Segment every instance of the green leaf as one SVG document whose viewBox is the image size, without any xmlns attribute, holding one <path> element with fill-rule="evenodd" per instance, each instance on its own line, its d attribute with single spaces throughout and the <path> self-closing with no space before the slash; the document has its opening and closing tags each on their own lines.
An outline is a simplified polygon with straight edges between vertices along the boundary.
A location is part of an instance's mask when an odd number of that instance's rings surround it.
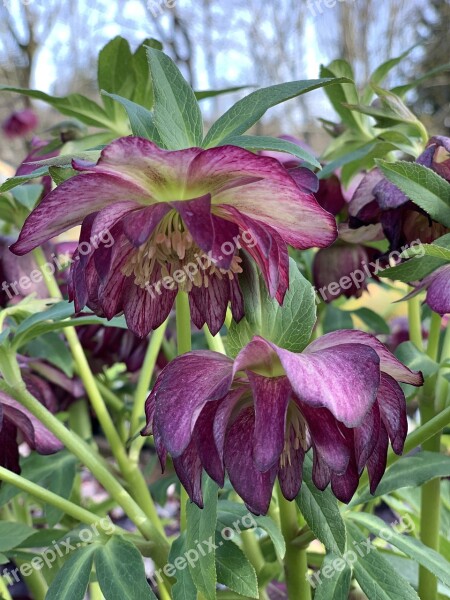
<svg viewBox="0 0 450 600">
<path fill-rule="evenodd" d="M 69 499 L 73 488 L 78 468 L 77 458 L 73 457 L 73 461 L 67 461 L 66 465 L 64 469 L 60 468 L 54 471 L 47 484 L 47 489 L 65 499 Z M 45 515 L 48 526 L 53 527 L 61 520 L 65 513 L 56 507 L 48 504 L 45 509 Z"/>
<path fill-rule="evenodd" d="M 446 560 L 437 552 L 428 547 L 419 540 L 407 535 L 398 532 L 392 527 L 376 516 L 365 513 L 358 513 L 349 513 L 348 518 L 358 523 L 367 529 L 373 534 L 384 539 L 390 544 L 394 546 L 438 577 L 445 584 L 450 587 L 450 563 Z"/>
<path fill-rule="evenodd" d="M 10 190 L 16 187 L 33 179 L 41 177 L 48 174 L 48 168 L 45 166 L 39 168 L 35 170 L 31 173 L 26 175 L 16 176 L 7 179 L 0 187 L 0 192 L 5 192 Z"/>
<path fill-rule="evenodd" d="M 406 456 L 388 468 L 373 496 L 368 490 L 368 486 L 365 486 L 355 498 L 351 502 L 349 506 L 352 507 L 369 501 L 405 487 L 419 487 L 428 481 L 438 477 L 450 477 L 450 457 L 435 453 L 426 451 L 422 451 L 413 456 Z"/>
<path fill-rule="evenodd" d="M 214 90 L 196 91 L 194 92 L 197 100 L 201 100 L 210 98 L 225 94 L 232 93 L 245 89 L 254 87 L 256 86 L 250 85 L 246 85 L 242 86 L 238 86 Z"/>
<path fill-rule="evenodd" d="M 358 148 L 350 152 L 344 152 L 344 154 L 326 165 L 318 174 L 318 179 L 325 179 L 334 173 L 339 168 L 351 163 L 359 161 L 363 159 L 371 153 L 376 148 L 376 142 L 369 142 L 371 143 L 359 145 Z"/>
<path fill-rule="evenodd" d="M 351 312 L 358 317 L 368 326 L 371 331 L 376 333 L 388 335 L 390 333 L 390 329 L 388 325 L 382 317 L 373 311 L 365 307 L 355 310 Z"/>
<path fill-rule="evenodd" d="M 311 575 L 309 579 L 313 588 L 315 589 L 314 600 L 348 600 L 351 581 L 351 571 L 342 558 L 332 553 L 328 553 L 325 558 L 319 571 Z M 330 573 L 329 577 L 324 576 Z"/>
<path fill-rule="evenodd" d="M 350 312 L 341 310 L 333 305 L 329 303 L 326 307 L 325 315 L 323 321 L 323 332 L 326 333 L 342 329 L 353 329 L 353 321 Z"/>
<path fill-rule="evenodd" d="M 119 120 L 121 116 L 121 112 L 117 111 L 117 105 L 107 96 L 110 94 L 115 94 L 123 96 L 130 97 L 133 92 L 135 81 L 134 81 L 133 58 L 127 39 L 117 36 L 106 44 L 106 46 L 100 51 L 98 59 L 98 82 L 99 90 L 107 91 L 108 95 L 103 95 L 103 100 L 106 111 L 111 118 L 115 121 Z"/>
<path fill-rule="evenodd" d="M 323 79 L 296 81 L 280 84 L 257 90 L 237 102 L 214 123 L 204 139 L 203 146 L 207 148 L 219 145 L 226 138 L 237 136 L 245 132 L 261 118 L 269 108 L 308 92 L 319 88 L 342 83 L 346 79 L 325 78 Z"/>
<path fill-rule="evenodd" d="M 79 173 L 72 168 L 68 167 L 50 166 L 48 170 L 51 177 L 56 185 L 59 185 L 68 179 L 78 174 Z"/>
<path fill-rule="evenodd" d="M 434 257 L 440 259 L 445 262 L 450 262 L 450 251 L 449 249 L 439 245 L 435 242 L 431 244 L 423 244 L 418 248 L 411 248 L 402 253 L 400 257 L 405 258 L 414 257 L 418 255 L 423 256 L 423 254 Z"/>
<path fill-rule="evenodd" d="M 368 555 L 366 545 L 369 541 L 362 534 L 358 527 L 352 523 L 348 523 L 347 528 L 349 535 L 353 541 L 352 545 L 349 544 L 356 557 L 353 567 L 355 577 L 367 597 L 379 600 L 418 600 L 418 595 L 408 583 L 389 563 L 381 554 L 372 548 Z M 361 550 L 362 556 L 357 552 L 357 550 Z"/>
<path fill-rule="evenodd" d="M 5 91 L 16 92 L 35 99 L 43 101 L 52 106 L 64 115 L 74 117 L 87 125 L 103 128 L 110 128 L 111 122 L 106 113 L 100 106 L 93 101 L 79 94 L 71 94 L 66 97 L 54 97 L 37 90 L 32 90 L 0 85 L 0 91 Z"/>
<path fill-rule="evenodd" d="M 155 125 L 153 115 L 149 110 L 134 102 L 123 97 L 113 94 L 109 94 L 106 92 L 102 92 L 102 94 L 110 97 L 117 102 L 119 102 L 125 109 L 129 119 L 132 132 L 134 135 L 146 138 L 154 142 L 161 147 L 165 147 L 160 137 L 158 130 Z"/>
<path fill-rule="evenodd" d="M 214 542 L 217 517 L 218 485 L 209 478 L 205 478 L 204 483 L 204 507 L 202 510 L 193 503 L 188 503 L 187 508 L 187 522 L 186 545 L 187 552 L 193 553 L 199 560 L 194 564 L 189 564 L 190 574 L 197 588 L 207 600 L 215 600 L 216 596 L 216 582 L 215 551 L 204 544 L 207 542 Z M 199 552 L 197 546 L 199 543 L 203 545 L 205 554 Z"/>
<path fill-rule="evenodd" d="M 246 530 L 255 527 L 263 529 L 270 537 L 279 560 L 282 561 L 285 555 L 286 550 L 286 546 L 284 538 L 280 530 L 273 520 L 267 516 L 258 516 L 252 515 L 244 505 L 226 500 L 220 500 L 218 505 L 217 528 L 222 531 L 225 528 L 236 529 L 236 522 L 238 522 L 240 530 Z"/>
<path fill-rule="evenodd" d="M 169 564 L 173 566 L 176 570 L 174 577 L 176 577 L 176 582 L 172 589 L 172 594 L 173 600 L 191 600 L 197 596 L 197 591 L 191 576 L 185 556 L 186 554 L 186 534 L 182 533 L 172 544 L 169 557 Z"/>
<path fill-rule="evenodd" d="M 316 317 L 316 310 L 314 290 L 311 285 L 300 272 L 294 260 L 290 258 L 289 278 L 290 284 L 281 307 L 276 299 L 270 298 L 263 278 L 252 261 L 245 260 L 244 270 L 246 274 L 240 281 L 244 298 L 245 316 L 239 323 L 233 322 L 229 329 L 226 342 L 229 353 L 234 357 L 256 334 L 276 344 L 293 352 L 299 352 L 305 348 L 309 341 Z"/>
<path fill-rule="evenodd" d="M 140 553 L 134 545 L 119 536 L 112 536 L 104 546 L 100 546 L 95 555 L 95 565 L 97 577 L 101 590 L 106 600 L 141 600 L 156 600 L 156 597 L 152 591 L 146 579 L 143 561 Z"/>
<path fill-rule="evenodd" d="M 297 496 L 296 501 L 302 514 L 311 530 L 322 543 L 324 544 L 328 551 L 341 555 L 345 551 L 346 543 L 346 528 L 341 516 L 337 500 L 329 489 L 321 491 L 315 486 L 312 480 L 312 460 L 310 453 L 306 453 L 303 468 L 303 480 L 299 495 Z"/>
<path fill-rule="evenodd" d="M 306 162 L 311 165 L 320 169 L 321 167 L 320 162 L 311 154 L 296 144 L 282 139 L 265 136 L 237 136 L 223 139 L 221 145 L 229 144 L 250 150 L 255 151 L 267 150 L 271 151 L 284 152 L 292 155 Z"/>
<path fill-rule="evenodd" d="M 386 277 L 394 280 L 398 280 L 406 283 L 414 281 L 419 281 L 446 263 L 444 260 L 431 257 L 416 257 L 396 266 L 384 270 L 378 273 L 379 277 Z"/>
<path fill-rule="evenodd" d="M 6 521 L 0 521 L 0 552 L 6 552 L 16 547 L 20 547 L 21 543 L 35 533 L 35 530 L 31 527 L 25 524 Z"/>
<path fill-rule="evenodd" d="M 233 542 L 220 540 L 216 552 L 216 558 L 217 578 L 218 582 L 226 586 L 233 591 L 243 596 L 247 596 L 251 598 L 259 598 L 258 583 L 255 570 L 243 552 Z"/>
<path fill-rule="evenodd" d="M 26 356 L 41 358 L 54 365 L 62 371 L 69 377 L 73 377 L 73 358 L 70 351 L 67 346 L 58 334 L 50 332 L 43 335 L 27 344 L 26 351 Z"/>
<path fill-rule="evenodd" d="M 153 86 L 155 100 L 154 105 L 154 123 L 159 132 L 161 140 L 169 149 L 181 149 L 200 145 L 203 137 L 203 124 L 201 112 L 193 91 L 175 64 L 169 57 L 159 50 L 148 48 L 147 53 Z"/>
<path fill-rule="evenodd" d="M 379 167 L 388 180 L 394 184 L 412 200 L 416 204 L 428 213 L 432 218 L 450 228 L 450 183 L 445 180 L 432 170 L 420 164 L 401 161 L 396 163 L 390 163 L 383 161 L 376 161 Z"/>
<path fill-rule="evenodd" d="M 356 129 L 360 131 L 364 131 L 363 123 L 360 115 L 347 108 L 344 104 L 359 104 L 359 99 L 358 92 L 354 80 L 354 74 L 352 68 L 349 63 L 344 60 L 336 60 L 326 67 L 322 65 L 320 71 L 320 77 L 330 77 L 345 78 L 342 83 L 331 88 L 326 89 L 325 91 L 334 109 L 341 118 L 343 123 L 352 129 Z"/>
<path fill-rule="evenodd" d="M 416 78 L 411 82 L 405 85 L 397 86 L 391 89 L 393 92 L 400 96 L 404 96 L 407 92 L 414 88 L 418 86 L 425 81 L 436 75 L 446 71 L 450 71 L 450 63 L 446 63 L 435 68 L 429 71 L 422 76 L 418 78 Z"/>
<path fill-rule="evenodd" d="M 95 553 L 98 547 L 94 545 L 91 545 L 80 549 L 74 552 L 63 565 L 52 582 L 45 597 L 45 600 L 83 600 L 85 597 L 90 578 Z"/>
<path fill-rule="evenodd" d="M 23 206 L 30 211 L 34 208 L 44 189 L 41 184 L 29 184 L 16 187 L 12 193 L 13 197 Z"/>
<path fill-rule="evenodd" d="M 146 38 L 133 54 L 133 67 L 135 78 L 135 85 L 131 99 L 135 103 L 147 109 L 152 109 L 154 100 L 152 84 L 147 56 L 147 46 L 158 50 L 162 50 L 162 44 L 158 40 L 151 38 Z"/>
<path fill-rule="evenodd" d="M 370 77 L 370 83 L 377 85 L 381 84 L 392 69 L 396 66 L 414 50 L 418 46 L 414 45 L 399 56 L 395 58 L 390 59 L 383 63 L 374 71 Z M 369 103 L 373 95 L 373 90 L 369 85 L 365 91 L 362 97 L 362 102 L 365 104 Z"/>
<path fill-rule="evenodd" d="M 413 342 L 409 341 L 400 344 L 397 348 L 395 352 L 396 357 L 408 367 L 413 370 L 421 370 L 426 379 L 438 371 L 439 367 L 439 364 L 433 360 L 425 353 L 420 351 Z"/>
</svg>

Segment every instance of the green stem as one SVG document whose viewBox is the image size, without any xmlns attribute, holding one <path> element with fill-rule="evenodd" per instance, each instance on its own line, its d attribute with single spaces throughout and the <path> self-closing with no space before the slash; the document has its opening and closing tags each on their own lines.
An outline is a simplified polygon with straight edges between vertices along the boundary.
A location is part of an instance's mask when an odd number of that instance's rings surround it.
<svg viewBox="0 0 450 600">
<path fill-rule="evenodd" d="M 33 569 L 25 578 L 25 583 L 29 592 L 31 593 L 31 597 L 35 600 L 45 600 L 46 595 L 48 590 L 48 586 L 41 572 Z M 21 559 L 16 558 L 14 562 L 16 563 L 17 567 L 20 567 L 29 561 Z"/>
<path fill-rule="evenodd" d="M 240 535 L 242 541 L 243 549 L 245 554 L 256 571 L 257 576 L 264 567 L 266 563 L 254 531 L 250 530 L 242 531 Z M 263 588 L 259 588 L 259 600 L 268 600 L 267 594 Z"/>
<path fill-rule="evenodd" d="M 190 311 L 188 294 L 183 291 L 179 291 L 176 298 L 176 320 L 177 342 L 177 350 L 179 355 L 189 352 L 191 349 L 191 328 Z M 185 532 L 187 523 L 186 506 L 189 499 L 186 491 L 181 484 L 180 491 L 180 530 Z"/>
<path fill-rule="evenodd" d="M 154 529 L 158 531 L 161 536 L 165 538 L 164 530 L 159 518 L 152 498 L 145 480 L 136 464 L 131 463 L 120 436 L 116 429 L 98 388 L 96 380 L 92 372 L 74 327 L 64 328 L 65 335 L 77 367 L 78 372 L 82 380 L 88 396 L 110 446 L 112 452 L 134 498 L 151 522 Z M 33 252 L 38 266 L 44 275 L 49 292 L 56 298 L 62 298 L 57 282 L 53 275 L 49 274 L 44 267 L 46 260 L 45 254 L 40 247 Z"/>
<path fill-rule="evenodd" d="M 2 577 L 0 577 L 0 596 L 6 600 L 13 600 L 11 595 L 8 589 L 7 585 Z"/>
<path fill-rule="evenodd" d="M 167 326 L 169 320 L 166 320 L 158 329 L 154 330 L 147 348 L 146 355 L 143 363 L 135 393 L 130 425 L 130 437 L 133 437 L 142 427 L 140 421 L 145 412 L 145 404 L 148 394 L 153 373 L 160 350 Z"/>
<path fill-rule="evenodd" d="M 415 344 L 418 349 L 423 351 L 422 326 L 421 321 L 421 317 L 420 298 L 417 296 L 408 300 L 408 312 L 409 330 L 410 340 Z"/>
<path fill-rule="evenodd" d="M 292 543 L 295 539 L 299 529 L 299 521 L 295 502 L 290 502 L 284 498 L 278 483 L 277 484 L 278 502 L 280 510 L 281 529 L 286 542 L 286 553 L 284 561 L 284 566 L 286 582 L 288 594 L 288 600 L 311 600 L 311 588 L 307 578 L 308 567 L 307 558 L 307 549 L 304 547 L 298 547 Z"/>
<path fill-rule="evenodd" d="M 208 346 L 211 351 L 214 351 L 222 354 L 226 354 L 225 348 L 220 333 L 213 336 L 206 324 L 203 329 Z"/>
<path fill-rule="evenodd" d="M 87 404 L 83 398 L 72 403 L 69 408 L 69 428 L 87 442 L 92 441 L 92 430 L 91 421 Z"/>
<path fill-rule="evenodd" d="M 441 326 L 442 320 L 439 314 L 433 312 L 431 317 L 430 330 L 428 339 L 427 350 L 427 354 L 432 360 L 436 361 L 438 357 L 439 344 L 440 338 Z"/>
</svg>

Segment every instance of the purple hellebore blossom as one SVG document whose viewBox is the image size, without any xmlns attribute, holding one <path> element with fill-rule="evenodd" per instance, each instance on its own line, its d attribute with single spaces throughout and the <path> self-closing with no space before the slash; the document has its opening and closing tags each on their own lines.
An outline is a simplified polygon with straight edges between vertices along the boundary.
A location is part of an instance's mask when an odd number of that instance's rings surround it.
<svg viewBox="0 0 450 600">
<path fill-rule="evenodd" d="M 432 310 L 442 316 L 450 313 L 450 263 L 439 268 L 424 278 L 420 283 L 416 284 L 414 291 L 407 295 L 404 300 L 408 299 L 418 294 L 423 290 L 427 291 L 425 302 Z"/>
<path fill-rule="evenodd" d="M 241 269 L 240 249 L 251 255 L 263 273 L 271 295 L 281 303 L 289 284 L 287 243 L 296 248 L 325 247 L 336 239 L 336 225 L 334 217 L 321 208 L 311 192 L 313 174 L 293 178 L 276 159 L 256 155 L 246 150 L 231 145 L 207 149 L 191 148 L 175 151 L 163 150 L 147 139 L 130 136 L 115 141 L 104 148 L 96 165 L 74 161 L 73 166 L 82 173 L 66 181 L 49 193 L 27 219 L 17 242 L 11 247 L 14 254 L 23 255 L 50 238 L 82 223 L 80 242 L 90 242 L 107 230 L 114 241 L 111 246 L 91 244 L 89 253 L 76 253 L 71 272 L 71 296 L 78 312 L 86 305 L 98 314 L 110 318 L 123 312 L 130 330 L 142 337 L 161 324 L 170 312 L 178 289 L 188 291 L 192 319 L 199 329 L 206 323 L 214 335 L 223 324 L 229 301 L 236 321 L 243 317 L 243 300 L 237 277 Z"/>
<path fill-rule="evenodd" d="M 2 124 L 2 129 L 5 136 L 9 138 L 22 137 L 26 135 L 37 127 L 38 123 L 38 118 L 34 111 L 30 109 L 24 109 L 22 110 L 13 112 Z"/>
<path fill-rule="evenodd" d="M 17 438 L 19 432 L 30 448 L 41 454 L 52 454 L 62 449 L 63 445 L 42 423 L 17 401 L 0 389 L 0 465 L 16 473 L 20 473 L 18 442 Z M 54 407 L 50 405 L 53 398 L 48 396 L 48 391 L 38 377 L 30 376 L 26 378 L 27 388 L 51 411 Z"/>
<path fill-rule="evenodd" d="M 397 381 L 419 386 L 423 384 L 423 374 L 409 370 L 372 335 L 356 330 L 340 330 L 316 339 L 300 355 L 281 348 L 257 336 L 233 360 L 216 352 L 194 351 L 174 359 L 160 374 L 146 404 L 147 425 L 142 435 L 153 433 L 157 452 L 164 469 L 167 453 L 171 454 L 176 472 L 192 501 L 202 507 L 201 477 L 203 469 L 222 487 L 227 472 L 233 486 L 253 513 L 267 513 L 274 483 L 277 476 L 285 498 L 291 500 L 297 496 L 302 482 L 302 467 L 305 454 L 311 447 L 313 452 L 313 482 L 321 491 L 330 484 L 336 497 L 348 503 L 356 490 L 361 472 L 367 466 L 372 494 L 385 471 L 389 439 L 396 454 L 402 452 L 407 430 L 405 395 Z"/>
<path fill-rule="evenodd" d="M 320 297 L 328 303 L 343 295 L 347 298 L 354 297 L 359 298 L 367 288 L 367 282 L 370 277 L 377 279 L 376 272 L 378 268 L 377 260 L 381 256 L 381 252 L 363 243 L 373 241 L 382 238 L 382 232 L 380 227 L 376 225 L 371 225 L 354 230 L 350 229 L 346 223 L 339 224 L 339 239 L 332 246 L 320 250 L 315 254 L 312 267 L 314 285 Z"/>
<path fill-rule="evenodd" d="M 384 177 L 380 169 L 376 168 L 368 172 L 357 188 L 349 205 L 350 226 L 356 228 L 362 225 L 381 223 L 385 234 L 391 245 L 391 249 L 397 249 L 418 239 L 425 243 L 431 243 L 449 231 L 445 226 L 432 220 L 428 214 L 415 204 L 398 188 Z M 430 139 L 424 152 L 417 158 L 416 162 L 433 170 L 450 183 L 450 139 L 442 136 L 437 136 Z"/>
</svg>

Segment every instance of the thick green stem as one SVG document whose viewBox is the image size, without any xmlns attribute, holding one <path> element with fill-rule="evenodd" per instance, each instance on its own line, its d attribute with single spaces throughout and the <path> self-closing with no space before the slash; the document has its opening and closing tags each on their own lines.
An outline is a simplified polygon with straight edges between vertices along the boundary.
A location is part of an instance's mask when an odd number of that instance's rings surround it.
<svg viewBox="0 0 450 600">
<path fill-rule="evenodd" d="M 135 393 L 130 425 L 130 437 L 133 437 L 142 427 L 140 420 L 144 417 L 145 408 L 145 402 L 147 398 L 150 385 L 153 373 L 160 350 L 167 326 L 169 320 L 166 320 L 161 326 L 152 333 L 150 341 L 148 345 L 145 358 L 143 363 Z"/>
<path fill-rule="evenodd" d="M 135 464 L 131 463 L 120 436 L 116 429 L 102 397 L 74 327 L 64 328 L 65 335 L 87 394 L 108 441 L 111 450 L 127 483 L 131 493 L 152 524 L 154 529 L 158 531 L 161 536 L 165 538 L 163 527 L 157 514 L 156 508 L 144 478 Z M 49 274 L 45 267 L 46 257 L 40 247 L 33 252 L 37 263 L 44 275 L 49 292 L 56 298 L 62 298 L 58 285 L 53 275 Z"/>
<path fill-rule="evenodd" d="M 408 301 L 408 312 L 409 330 L 410 340 L 415 344 L 418 349 L 423 351 L 423 345 L 422 330 L 421 317 L 420 298 L 416 296 L 412 298 Z"/>
<path fill-rule="evenodd" d="M 254 531 L 250 530 L 242 531 L 240 535 L 242 542 L 244 552 L 258 575 L 266 563 Z M 259 600 L 268 600 L 267 594 L 263 588 L 259 588 Z"/>
<path fill-rule="evenodd" d="M 286 553 L 284 561 L 284 566 L 286 582 L 288 594 L 288 600 L 311 600 L 311 588 L 307 578 L 308 567 L 307 558 L 307 549 L 304 547 L 298 547 L 292 543 L 296 538 L 299 528 L 299 519 L 295 502 L 290 502 L 285 499 L 277 482 L 278 501 L 280 512 L 281 529 L 286 543 Z"/>
<path fill-rule="evenodd" d="M 427 350 L 427 354 L 432 360 L 436 361 L 438 356 L 439 344 L 441 328 L 441 324 L 442 320 L 439 314 L 433 312 L 431 317 L 430 330 L 428 339 Z"/>
<path fill-rule="evenodd" d="M 203 329 L 208 346 L 211 351 L 214 351 L 222 354 L 226 354 L 225 348 L 220 333 L 219 333 L 214 336 L 211 333 L 208 327 L 205 325 Z"/>
<path fill-rule="evenodd" d="M 190 311 L 188 293 L 181 291 L 179 291 L 176 298 L 176 320 L 177 342 L 177 350 L 179 355 L 189 352 L 192 348 L 191 339 L 191 328 Z M 182 485 L 180 490 L 180 527 L 181 531 L 185 530 L 187 525 L 186 518 L 186 506 L 189 499 L 186 491 Z"/>
</svg>

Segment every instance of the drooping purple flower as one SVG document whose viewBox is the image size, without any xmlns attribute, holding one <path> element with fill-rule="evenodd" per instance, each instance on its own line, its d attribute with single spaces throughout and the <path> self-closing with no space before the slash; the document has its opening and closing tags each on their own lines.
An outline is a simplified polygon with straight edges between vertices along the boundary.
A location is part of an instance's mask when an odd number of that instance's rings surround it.
<svg viewBox="0 0 450 600">
<path fill-rule="evenodd" d="M 406 296 L 405 300 L 414 296 L 426 289 L 426 294 L 425 303 L 435 312 L 442 316 L 450 313 L 450 263 L 439 268 L 427 276 L 420 282 L 415 285 L 414 291 Z"/>
<path fill-rule="evenodd" d="M 21 439 L 27 443 L 30 448 L 41 454 L 52 454 L 62 449 L 63 445 L 51 432 L 44 427 L 40 421 L 18 402 L 6 393 L 0 390 L 0 465 L 14 472 L 20 473 L 18 445 Z M 50 409 L 49 402 L 50 398 L 41 386 L 38 378 L 28 378 L 27 387 L 40 401 Z"/>
<path fill-rule="evenodd" d="M 381 229 L 375 225 L 371 225 L 354 230 L 348 228 L 346 223 L 339 225 L 339 239 L 332 246 L 320 250 L 315 254 L 312 267 L 313 281 L 319 298 L 327 302 L 331 302 L 342 296 L 359 298 L 367 288 L 369 278 L 378 279 L 376 275 L 379 265 L 377 261 L 381 255 L 379 251 L 363 243 L 380 239 Z"/>
<path fill-rule="evenodd" d="M 349 205 L 349 221 L 352 228 L 370 224 L 381 223 L 385 234 L 391 245 L 391 249 L 396 250 L 419 239 L 424 243 L 431 243 L 449 231 L 445 226 L 432 220 L 428 214 L 413 202 L 398 188 L 384 177 L 380 169 L 376 168 L 367 173 L 356 190 Z M 416 162 L 433 170 L 450 182 L 450 138 L 439 136 L 430 139 L 424 152 L 417 158 Z"/>
<path fill-rule="evenodd" d="M 90 243 L 90 252 L 76 254 L 71 273 L 71 294 L 78 312 L 86 305 L 96 313 L 110 318 L 124 311 L 129 328 L 139 336 L 144 336 L 163 322 L 169 313 L 179 289 L 188 291 L 192 318 L 197 327 L 207 324 L 213 334 L 223 325 L 227 307 L 230 302 L 235 321 L 243 317 L 243 301 L 237 275 L 242 270 L 240 252 L 245 250 L 254 259 L 263 273 L 271 295 L 281 303 L 288 286 L 288 264 L 287 243 L 296 248 L 326 247 L 337 237 L 335 219 L 320 207 L 311 192 L 311 174 L 305 177 L 302 189 L 278 161 L 232 146 L 226 146 L 208 149 L 192 148 L 176 151 L 162 150 L 146 139 L 126 136 L 105 147 L 97 164 L 75 163 L 73 167 L 83 172 L 63 183 L 48 195 L 28 218 L 12 251 L 22 256 L 51 237 L 82 223 L 80 242 Z M 92 244 L 104 231 L 109 231 L 114 244 Z"/>
<path fill-rule="evenodd" d="M 274 483 L 277 476 L 285 498 L 291 500 L 297 496 L 302 482 L 302 470 L 305 453 L 313 449 L 313 483 L 323 491 L 330 483 L 335 496 L 348 503 L 356 490 L 361 472 L 367 466 L 372 494 L 385 471 L 389 439 L 395 453 L 401 453 L 407 432 L 405 397 L 398 381 L 418 386 L 424 382 L 421 373 L 411 371 L 394 357 L 375 337 L 360 331 L 342 330 L 325 335 L 314 341 L 300 354 L 291 353 L 257 336 L 239 353 L 234 361 L 218 353 L 203 351 L 190 352 L 175 359 L 160 374 L 146 404 L 147 427 L 143 431 L 144 436 L 153 433 L 156 447 L 163 469 L 168 452 L 172 457 L 176 472 L 192 500 L 202 507 L 201 478 L 203 469 L 222 487 L 226 472 L 234 488 L 254 513 L 263 515 L 268 509 Z"/>
<path fill-rule="evenodd" d="M 22 137 L 34 130 L 38 124 L 38 118 L 34 111 L 30 109 L 26 109 L 13 112 L 2 124 L 2 129 L 5 136 L 9 138 Z"/>
</svg>

